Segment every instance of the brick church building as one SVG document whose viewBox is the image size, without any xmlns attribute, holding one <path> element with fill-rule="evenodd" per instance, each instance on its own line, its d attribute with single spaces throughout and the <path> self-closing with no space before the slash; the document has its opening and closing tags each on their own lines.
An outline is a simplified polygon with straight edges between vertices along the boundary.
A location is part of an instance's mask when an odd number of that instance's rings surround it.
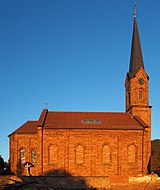
<svg viewBox="0 0 160 190">
<path fill-rule="evenodd" d="M 93 177 L 118 176 L 134 176 L 140 174 L 147 174 L 150 161 L 151 149 L 151 106 L 149 106 L 148 95 L 149 92 L 148 87 L 149 78 L 145 70 L 144 65 L 136 17 L 136 8 L 135 6 L 134 15 L 134 19 L 129 70 L 126 75 L 125 88 L 126 104 L 126 108 L 125 112 L 62 112 L 50 111 L 47 109 L 42 110 L 39 119 L 36 121 L 28 121 L 21 126 L 9 135 L 10 145 L 10 156 L 11 170 L 17 174 L 26 175 L 25 167 L 22 165 L 26 162 L 30 162 L 33 166 L 30 171 L 32 176 L 55 175 L 65 176 L 67 174 L 74 176 L 80 176 L 85 177 L 89 176 Z"/>
</svg>

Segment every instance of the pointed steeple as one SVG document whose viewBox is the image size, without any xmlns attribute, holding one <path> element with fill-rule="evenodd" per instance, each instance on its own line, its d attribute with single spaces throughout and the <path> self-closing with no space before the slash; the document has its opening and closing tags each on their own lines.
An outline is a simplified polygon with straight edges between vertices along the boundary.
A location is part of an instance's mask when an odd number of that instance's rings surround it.
<svg viewBox="0 0 160 190">
<path fill-rule="evenodd" d="M 131 78 L 135 75 L 140 68 L 141 67 L 143 67 L 144 68 L 142 52 L 141 47 L 139 35 L 137 23 L 136 18 L 136 3 L 134 6 L 134 22 L 133 31 L 132 42 L 131 51 L 130 62 L 129 73 L 128 73 Z"/>
<path fill-rule="evenodd" d="M 149 98 L 148 96 L 149 92 L 148 85 L 149 79 L 148 75 L 145 70 L 144 67 L 142 54 L 140 40 L 139 36 L 137 23 L 136 18 L 136 3 L 134 6 L 134 20 L 133 31 L 132 42 L 131 51 L 130 64 L 129 71 L 126 76 L 125 84 L 126 96 L 126 112 L 131 114 L 134 116 L 138 116 L 150 126 L 151 124 L 150 115 L 151 117 L 151 108 L 149 105 Z"/>
</svg>

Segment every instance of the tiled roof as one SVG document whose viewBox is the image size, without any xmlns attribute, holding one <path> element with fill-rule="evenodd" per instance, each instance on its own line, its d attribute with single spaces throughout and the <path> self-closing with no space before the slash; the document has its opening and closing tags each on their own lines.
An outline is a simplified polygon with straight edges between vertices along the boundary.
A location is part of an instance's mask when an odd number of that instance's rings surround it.
<svg viewBox="0 0 160 190">
<path fill-rule="evenodd" d="M 25 133 L 29 133 L 27 134 L 33 133 L 37 133 L 37 121 L 28 121 L 25 123 L 13 132 L 14 133 L 22 134 Z"/>
<path fill-rule="evenodd" d="M 143 129 L 143 127 L 134 117 L 127 113 L 123 113 L 103 112 L 48 112 L 44 125 L 44 129 L 77 129 L 81 128 L 82 129 Z"/>
</svg>

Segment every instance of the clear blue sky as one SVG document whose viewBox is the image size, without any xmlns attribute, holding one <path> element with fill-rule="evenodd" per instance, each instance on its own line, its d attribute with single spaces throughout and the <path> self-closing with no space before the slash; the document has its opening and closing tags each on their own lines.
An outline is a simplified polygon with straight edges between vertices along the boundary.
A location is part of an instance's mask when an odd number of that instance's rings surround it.
<svg viewBox="0 0 160 190">
<path fill-rule="evenodd" d="M 0 85 L 1 89 L 0 94 L 0 154 L 8 161 L 9 144 L 7 136 L 28 120 L 37 120 L 47 101 L 48 103 L 48 109 L 57 111 L 61 110 L 66 111 L 94 111 L 121 112 L 125 111 L 125 92 L 124 85 L 125 79 L 129 66 L 133 21 L 133 0 L 63 0 L 0 0 Z M 137 18 L 145 67 L 147 72 L 150 77 L 150 103 L 153 107 L 152 112 L 152 139 L 160 138 L 160 117 L 159 102 L 160 92 L 159 88 L 160 80 L 159 68 L 160 62 L 160 0 L 137 0 Z"/>
</svg>

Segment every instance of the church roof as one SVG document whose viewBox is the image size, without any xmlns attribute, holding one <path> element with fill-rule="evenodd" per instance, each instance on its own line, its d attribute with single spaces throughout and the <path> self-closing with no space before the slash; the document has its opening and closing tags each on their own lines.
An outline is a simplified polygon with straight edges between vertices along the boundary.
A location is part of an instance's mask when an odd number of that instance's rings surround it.
<svg viewBox="0 0 160 190">
<path fill-rule="evenodd" d="M 32 134 L 37 132 L 37 127 L 43 127 L 44 131 L 46 129 L 76 129 L 87 129 L 108 130 L 141 130 L 145 127 L 147 127 L 147 124 L 142 121 L 139 117 L 134 117 L 131 115 L 127 113 L 123 112 L 55 112 L 49 111 L 45 108 L 42 112 L 38 121 L 28 121 L 12 133 L 16 133 L 20 134 L 24 133 L 30 133 Z"/>
<path fill-rule="evenodd" d="M 139 35 L 137 22 L 136 19 L 136 6 L 135 4 L 134 13 L 134 24 L 133 29 L 132 42 L 131 51 L 130 62 L 129 73 L 128 73 L 131 78 L 136 74 L 138 70 L 142 67 L 144 68 L 143 58 L 142 53 L 140 39 Z"/>
<path fill-rule="evenodd" d="M 27 134 L 33 133 L 37 133 L 37 121 L 28 121 L 24 123 L 24 124 L 14 131 L 14 133 L 18 133 L 20 134 L 23 133 L 21 134 L 25 133 L 29 133 Z"/>
<path fill-rule="evenodd" d="M 103 112 L 48 112 L 44 125 L 44 129 L 143 129 L 142 124 L 139 123 L 134 117 L 127 113 L 123 113 Z"/>
</svg>

